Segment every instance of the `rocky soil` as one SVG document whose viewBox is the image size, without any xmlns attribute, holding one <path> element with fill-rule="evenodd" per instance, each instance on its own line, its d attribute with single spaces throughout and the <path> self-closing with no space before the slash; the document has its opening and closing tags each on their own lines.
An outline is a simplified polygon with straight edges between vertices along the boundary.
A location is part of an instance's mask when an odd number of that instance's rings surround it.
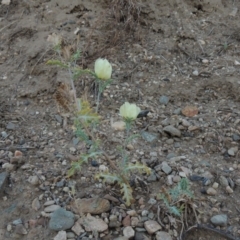
<svg viewBox="0 0 240 240">
<path fill-rule="evenodd" d="M 240 90 L 240 2 L 221 0 L 164 0 L 160 1 L 90 0 L 81 0 L 64 1 L 60 0 L 10 1 L 3 0 L 0 6 L 0 196 L 0 239 L 56 240 L 91 239 L 155 239 L 160 240 L 189 239 L 240 239 L 240 162 L 239 158 L 240 120 L 239 94 Z M 106 168 L 112 169 L 104 155 L 93 159 L 71 178 L 67 178 L 67 171 L 86 149 L 84 144 L 78 139 L 74 131 L 73 115 L 58 108 L 54 97 L 61 83 L 68 83 L 69 77 L 66 71 L 46 64 L 47 60 L 58 58 L 47 38 L 52 32 L 62 36 L 66 44 L 77 41 L 81 52 L 79 67 L 92 69 L 97 58 L 107 58 L 113 66 L 113 83 L 105 90 L 101 99 L 99 113 L 103 119 L 96 131 L 104 149 L 114 162 L 118 163 L 122 159 L 117 147 L 124 141 L 124 132 L 114 128 L 110 123 L 120 121 L 119 108 L 126 101 L 137 104 L 142 110 L 149 110 L 148 115 L 137 119 L 133 131 L 140 134 L 128 147 L 131 163 L 138 161 L 151 168 L 151 175 L 135 174 L 130 178 L 135 202 L 130 206 L 126 206 L 117 185 L 110 185 L 94 179 L 95 174 Z M 178 203 L 184 204 L 184 210 L 180 217 L 171 213 L 159 194 L 168 193 L 184 178 L 188 178 L 190 190 L 194 197 L 181 196 Z M 94 108 L 95 90 L 90 77 L 82 76 L 75 82 L 78 96 L 85 96 Z"/>
</svg>

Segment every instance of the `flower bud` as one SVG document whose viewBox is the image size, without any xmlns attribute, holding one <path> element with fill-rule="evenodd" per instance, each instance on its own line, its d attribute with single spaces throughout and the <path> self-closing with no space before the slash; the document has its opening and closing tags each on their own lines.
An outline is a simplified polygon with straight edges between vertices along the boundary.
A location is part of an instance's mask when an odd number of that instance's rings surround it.
<svg viewBox="0 0 240 240">
<path fill-rule="evenodd" d="M 109 80 L 111 77 L 112 71 L 112 67 L 110 63 L 109 63 L 107 59 L 104 59 L 100 58 L 96 60 L 94 69 L 95 73 L 99 79 L 105 80 Z"/>
<path fill-rule="evenodd" d="M 120 114 L 124 119 L 131 120 L 135 120 L 140 112 L 141 111 L 139 107 L 136 106 L 136 104 L 131 104 L 127 102 L 125 102 L 120 108 Z"/>
</svg>

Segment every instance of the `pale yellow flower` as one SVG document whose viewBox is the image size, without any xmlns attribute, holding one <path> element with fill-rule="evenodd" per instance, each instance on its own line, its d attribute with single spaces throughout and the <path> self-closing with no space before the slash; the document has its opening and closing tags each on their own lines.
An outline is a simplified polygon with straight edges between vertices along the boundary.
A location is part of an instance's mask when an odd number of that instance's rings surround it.
<svg viewBox="0 0 240 240">
<path fill-rule="evenodd" d="M 95 73 L 99 79 L 105 80 L 109 80 L 111 77 L 112 71 L 112 67 L 108 60 L 106 59 L 104 59 L 100 58 L 96 60 L 94 69 Z"/>
<path fill-rule="evenodd" d="M 120 115 L 125 119 L 135 120 L 140 112 L 141 110 L 140 108 L 135 105 L 137 104 L 130 104 L 129 102 L 125 102 L 120 108 Z"/>
</svg>

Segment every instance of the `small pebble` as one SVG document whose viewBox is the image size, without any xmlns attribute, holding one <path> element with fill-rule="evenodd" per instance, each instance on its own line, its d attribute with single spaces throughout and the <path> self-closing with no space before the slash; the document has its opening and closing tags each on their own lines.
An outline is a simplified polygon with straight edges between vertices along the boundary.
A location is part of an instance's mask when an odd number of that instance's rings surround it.
<svg viewBox="0 0 240 240">
<path fill-rule="evenodd" d="M 207 189 L 206 193 L 209 195 L 213 196 L 217 194 L 217 192 L 213 187 L 212 189 L 211 187 Z"/>
<path fill-rule="evenodd" d="M 46 206 L 48 207 L 44 208 L 44 212 L 49 213 L 53 212 L 60 208 L 60 206 L 58 205 L 49 205 L 51 206 Z"/>
<path fill-rule="evenodd" d="M 227 193 L 232 194 L 234 192 L 232 188 L 229 186 L 227 186 L 226 189 Z"/>
<path fill-rule="evenodd" d="M 54 200 L 50 200 L 46 202 L 45 201 L 44 206 L 49 206 L 54 204 L 56 202 Z"/>
<path fill-rule="evenodd" d="M 169 101 L 169 97 L 165 96 L 161 96 L 159 100 L 160 103 L 166 105 L 167 105 Z"/>
<path fill-rule="evenodd" d="M 39 181 L 38 176 L 31 176 L 28 178 L 28 182 L 33 185 L 38 185 L 39 183 Z"/>
<path fill-rule="evenodd" d="M 227 224 L 227 219 L 228 221 L 227 215 L 223 214 L 219 214 L 221 215 L 216 215 L 211 218 L 211 222 L 216 226 L 226 226 Z"/>
<path fill-rule="evenodd" d="M 177 175 L 178 176 L 175 176 L 172 178 L 173 182 L 177 183 L 181 181 L 181 177 Z"/>
<path fill-rule="evenodd" d="M 143 217 L 148 215 L 149 214 L 148 210 L 143 210 L 141 214 Z"/>
<path fill-rule="evenodd" d="M 127 211 L 127 214 L 133 217 L 133 216 L 137 216 L 137 214 L 135 210 L 131 210 Z"/>
<path fill-rule="evenodd" d="M 193 71 L 193 75 L 196 76 L 200 75 L 199 74 L 198 70 L 194 70 L 196 71 Z"/>
<path fill-rule="evenodd" d="M 13 225 L 9 224 L 7 226 L 7 231 L 11 232 L 10 231 L 12 230 L 12 226 Z"/>
</svg>

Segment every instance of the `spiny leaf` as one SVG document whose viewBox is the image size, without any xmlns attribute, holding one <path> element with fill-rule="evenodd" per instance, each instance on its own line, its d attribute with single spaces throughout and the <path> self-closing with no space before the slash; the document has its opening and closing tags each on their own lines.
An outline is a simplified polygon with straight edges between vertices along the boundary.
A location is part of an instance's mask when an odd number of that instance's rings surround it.
<svg viewBox="0 0 240 240">
<path fill-rule="evenodd" d="M 72 177 L 75 173 L 76 169 L 75 170 L 72 166 L 67 172 L 67 176 L 68 178 Z"/>
<path fill-rule="evenodd" d="M 114 183 L 115 181 L 120 182 L 122 181 L 121 178 L 118 178 L 120 177 L 114 174 L 108 173 L 110 172 L 104 171 L 106 172 L 96 174 L 95 177 L 95 179 L 98 179 L 103 178 L 103 181 L 106 182 L 110 183 Z"/>
<path fill-rule="evenodd" d="M 76 171 L 80 171 L 82 167 L 82 165 L 84 161 L 80 159 L 80 160 L 76 162 L 72 162 L 71 164 L 71 168 L 68 170 L 67 177 L 70 177 L 74 175 Z"/>
<path fill-rule="evenodd" d="M 75 132 L 77 137 L 88 144 L 89 142 L 89 136 L 83 131 L 84 130 L 79 127 L 77 127 L 77 130 Z"/>
<path fill-rule="evenodd" d="M 83 154 L 82 153 L 81 158 L 83 162 L 88 162 L 88 159 L 91 158 L 95 157 L 95 156 L 103 154 L 102 153 L 102 151 L 97 151 L 99 152 L 92 152 L 88 154 Z"/>
<path fill-rule="evenodd" d="M 187 179 L 188 178 L 182 178 L 180 182 L 179 183 L 180 189 L 184 191 L 188 190 L 189 188 L 189 183 Z"/>
<path fill-rule="evenodd" d="M 80 58 L 81 52 L 80 50 L 76 50 L 78 51 L 72 55 L 71 59 L 72 61 L 76 61 Z"/>
<path fill-rule="evenodd" d="M 76 79 L 80 76 L 84 74 L 88 74 L 92 72 L 88 69 L 75 68 L 73 71 L 73 78 Z"/>
<path fill-rule="evenodd" d="M 181 215 L 181 214 L 178 208 L 174 206 L 171 206 L 168 208 L 170 212 L 171 213 L 175 215 L 180 217 Z"/>
<path fill-rule="evenodd" d="M 99 84 L 99 90 L 101 94 L 107 86 L 110 85 L 113 80 L 112 79 L 106 80 L 98 80 L 100 79 L 97 80 Z"/>
<path fill-rule="evenodd" d="M 63 68 L 68 68 L 68 65 L 61 62 L 62 61 L 56 60 L 48 60 L 46 64 L 50 65 L 54 65 L 59 66 Z"/>
<path fill-rule="evenodd" d="M 138 162 L 134 164 L 130 163 L 126 166 L 126 170 L 128 171 L 132 171 L 145 172 L 148 174 L 152 173 L 151 172 L 151 169 L 149 168 L 145 165 L 142 164 Z"/>
<path fill-rule="evenodd" d="M 132 194 L 132 189 L 129 184 L 124 183 L 120 183 L 121 188 L 121 192 L 123 195 L 123 199 L 124 199 L 127 206 L 130 206 L 133 200 L 134 200 Z"/>
<path fill-rule="evenodd" d="M 97 121 L 99 119 L 99 115 L 92 110 L 90 106 L 89 102 L 85 101 L 78 101 L 80 111 L 77 112 L 77 118 L 83 120 L 85 122 L 94 121 L 92 120 Z"/>
<path fill-rule="evenodd" d="M 189 190 L 185 190 L 187 191 L 183 191 L 185 192 L 183 193 L 191 198 L 195 198 L 194 197 L 193 193 Z"/>
<path fill-rule="evenodd" d="M 175 188 L 169 190 L 169 193 L 173 201 L 175 201 L 180 197 L 181 193 L 181 191 L 177 185 Z"/>
<path fill-rule="evenodd" d="M 140 134 L 136 134 L 132 135 L 126 139 L 126 142 L 127 144 L 131 142 L 132 140 L 137 138 L 141 136 Z"/>
</svg>

